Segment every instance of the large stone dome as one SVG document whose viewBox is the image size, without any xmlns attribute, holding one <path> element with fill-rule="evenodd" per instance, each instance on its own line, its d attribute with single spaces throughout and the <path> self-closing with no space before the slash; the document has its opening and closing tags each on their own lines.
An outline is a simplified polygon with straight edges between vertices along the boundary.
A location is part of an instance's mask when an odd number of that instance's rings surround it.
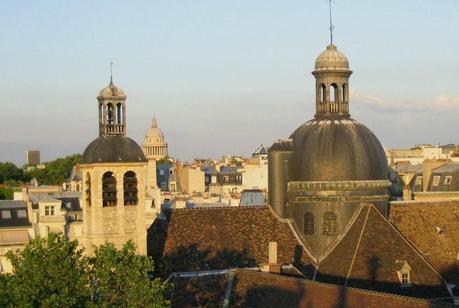
<svg viewBox="0 0 459 308">
<path fill-rule="evenodd" d="M 92 141 L 87 147 L 83 153 L 82 164 L 101 163 L 137 162 L 145 162 L 146 160 L 145 156 L 140 146 L 133 140 L 127 137 L 120 135 L 113 136 L 101 136 Z"/>
<path fill-rule="evenodd" d="M 383 148 L 375 135 L 365 126 L 352 119 L 340 119 L 332 120 L 328 119 L 318 120 L 313 119 L 307 122 L 294 131 L 290 137 L 293 141 L 295 181 L 347 181 L 370 180 L 387 180 L 388 176 L 386 155 Z"/>
</svg>

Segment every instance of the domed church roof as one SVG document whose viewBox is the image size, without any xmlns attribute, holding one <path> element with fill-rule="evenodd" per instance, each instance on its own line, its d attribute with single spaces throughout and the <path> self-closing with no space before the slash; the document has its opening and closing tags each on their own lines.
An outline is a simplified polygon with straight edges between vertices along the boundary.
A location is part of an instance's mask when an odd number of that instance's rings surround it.
<svg viewBox="0 0 459 308">
<path fill-rule="evenodd" d="M 161 142 L 164 138 L 164 135 L 160 128 L 158 128 L 156 118 L 153 118 L 151 127 L 147 130 L 145 137 L 145 140 L 151 139 L 155 140 L 156 139 L 161 139 Z"/>
<path fill-rule="evenodd" d="M 349 70 L 349 63 L 347 58 L 342 52 L 338 50 L 336 46 L 332 44 L 327 46 L 326 50 L 321 53 L 316 59 L 315 64 L 315 71 L 339 70 Z"/>
<path fill-rule="evenodd" d="M 113 136 L 101 136 L 92 141 L 86 148 L 83 154 L 82 160 L 82 164 L 118 162 L 145 162 L 146 160 L 145 156 L 140 146 L 133 140 L 125 136 L 119 135 L 115 135 Z"/>
<path fill-rule="evenodd" d="M 295 130 L 290 137 L 293 141 L 295 166 L 296 173 L 295 180 L 300 181 L 343 181 L 366 180 L 386 180 L 388 176 L 386 155 L 383 148 L 375 135 L 366 127 L 353 119 L 319 120 L 314 119 L 307 122 Z"/>
</svg>

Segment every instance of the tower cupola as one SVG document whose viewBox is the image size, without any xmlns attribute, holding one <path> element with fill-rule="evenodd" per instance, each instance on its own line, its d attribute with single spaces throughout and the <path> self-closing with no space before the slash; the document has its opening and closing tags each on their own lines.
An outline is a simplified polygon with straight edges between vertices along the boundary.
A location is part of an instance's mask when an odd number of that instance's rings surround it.
<svg viewBox="0 0 459 308">
<path fill-rule="evenodd" d="M 126 96 L 123 90 L 115 85 L 111 77 L 109 85 L 101 90 L 97 98 L 99 105 L 99 136 L 110 136 L 119 135 L 126 136 Z"/>
<path fill-rule="evenodd" d="M 349 68 L 348 58 L 331 43 L 317 58 L 315 64 L 315 69 L 312 73 L 316 79 L 316 110 L 315 119 L 330 118 L 349 118 L 349 78 L 352 72 Z"/>
</svg>

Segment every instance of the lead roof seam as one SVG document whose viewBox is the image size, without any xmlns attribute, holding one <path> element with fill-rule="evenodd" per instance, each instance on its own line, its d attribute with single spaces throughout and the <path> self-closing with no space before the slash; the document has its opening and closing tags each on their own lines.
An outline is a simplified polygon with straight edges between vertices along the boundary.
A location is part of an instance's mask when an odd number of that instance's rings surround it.
<svg viewBox="0 0 459 308">
<path fill-rule="evenodd" d="M 355 249 L 354 254 L 352 259 L 351 264 L 348 271 L 344 285 L 344 287 L 346 287 L 348 282 L 349 277 L 351 273 L 353 266 L 357 254 L 358 248 L 359 250 L 360 243 L 363 237 L 363 235 L 366 225 L 370 211 L 370 207 L 368 207 L 367 212 L 364 223 L 361 230 L 358 242 Z"/>
</svg>

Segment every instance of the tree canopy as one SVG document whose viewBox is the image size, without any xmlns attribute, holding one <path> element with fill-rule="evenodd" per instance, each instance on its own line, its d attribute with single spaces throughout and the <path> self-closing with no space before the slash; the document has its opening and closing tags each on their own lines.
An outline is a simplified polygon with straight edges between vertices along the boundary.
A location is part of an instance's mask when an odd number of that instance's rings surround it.
<svg viewBox="0 0 459 308">
<path fill-rule="evenodd" d="M 32 178 L 36 178 L 41 185 L 60 185 L 67 180 L 74 165 L 78 164 L 81 160 L 81 154 L 74 154 L 68 156 L 44 163 L 44 169 L 35 167 L 30 169 L 26 168 L 27 166 L 23 169 L 10 162 L 0 162 L 0 183 L 10 187 L 15 187 L 23 183 L 29 182 Z"/>
<path fill-rule="evenodd" d="M 0 306 L 5 307 L 96 307 L 111 307 L 115 306 L 130 307 L 138 306 L 151 307 L 169 307 L 167 297 L 169 286 L 158 279 L 148 277 L 153 266 L 151 258 L 135 255 L 135 245 L 131 242 L 127 242 L 120 250 L 110 243 L 95 248 L 93 256 L 85 256 L 83 250 L 79 249 L 77 241 L 69 241 L 61 234 L 51 233 L 48 238 L 37 238 L 29 242 L 23 250 L 9 251 L 7 255 L 13 267 L 13 275 L 0 275 Z"/>
</svg>

